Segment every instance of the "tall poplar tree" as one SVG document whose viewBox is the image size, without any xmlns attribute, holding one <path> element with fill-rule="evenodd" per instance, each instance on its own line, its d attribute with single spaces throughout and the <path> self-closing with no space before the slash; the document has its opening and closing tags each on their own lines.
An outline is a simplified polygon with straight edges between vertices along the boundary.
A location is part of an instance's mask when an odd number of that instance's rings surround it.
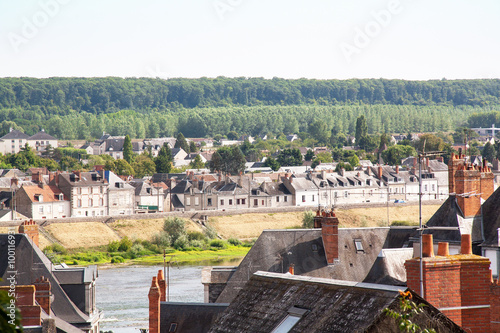
<svg viewBox="0 0 500 333">
<path fill-rule="evenodd" d="M 133 157 L 133 149 L 130 137 L 128 134 L 125 137 L 124 141 L 123 150 L 123 157 L 128 163 L 132 163 Z"/>
</svg>

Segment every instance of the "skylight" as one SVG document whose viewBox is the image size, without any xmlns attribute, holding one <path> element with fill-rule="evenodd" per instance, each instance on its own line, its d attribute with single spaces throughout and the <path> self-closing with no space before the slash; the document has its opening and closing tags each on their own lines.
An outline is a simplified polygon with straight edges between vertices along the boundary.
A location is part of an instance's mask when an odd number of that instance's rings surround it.
<svg viewBox="0 0 500 333">
<path fill-rule="evenodd" d="M 364 252 L 363 244 L 362 243 L 361 239 L 356 239 L 354 240 L 356 251 L 359 252 Z"/>
<path fill-rule="evenodd" d="M 305 314 L 309 312 L 309 310 L 300 308 L 293 306 L 288 311 L 288 315 L 281 322 L 272 332 L 273 333 L 286 333 L 290 331 L 298 322 Z"/>
</svg>

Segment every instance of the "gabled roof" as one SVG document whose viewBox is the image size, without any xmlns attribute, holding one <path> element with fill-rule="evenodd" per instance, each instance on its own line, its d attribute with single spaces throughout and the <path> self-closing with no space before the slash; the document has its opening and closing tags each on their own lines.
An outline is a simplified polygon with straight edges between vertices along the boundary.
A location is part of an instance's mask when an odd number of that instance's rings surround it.
<svg viewBox="0 0 500 333">
<path fill-rule="evenodd" d="M 57 186 L 47 185 L 42 186 L 44 187 L 36 186 L 22 186 L 21 191 L 24 190 L 31 202 L 36 202 L 36 203 L 40 202 L 40 197 L 41 195 L 43 199 L 41 202 L 53 202 L 60 201 L 58 195 L 63 194 L 63 198 L 65 201 L 70 200 L 63 193 Z"/>
<path fill-rule="evenodd" d="M 187 303 L 165 302 L 160 302 L 160 333 L 174 332 L 171 329 L 172 324 L 176 324 L 175 332 L 182 333 L 203 333 L 208 332 L 209 329 L 222 312 L 227 308 L 229 304 L 199 303 Z"/>
<path fill-rule="evenodd" d="M 492 246 L 499 247 L 498 231 L 497 231 L 500 226 L 500 190 L 498 189 L 482 204 L 483 224 L 484 238 L 483 246 Z"/>
<path fill-rule="evenodd" d="M 30 137 L 26 134 L 18 130 L 13 130 L 11 131 L 2 137 L 0 139 L 4 140 L 13 139 L 22 139 L 26 140 Z"/>
<path fill-rule="evenodd" d="M 339 261 L 332 265 L 327 264 L 323 242 L 320 229 L 264 230 L 251 249 L 242 261 L 236 271 L 229 280 L 226 287 L 219 296 L 217 302 L 231 302 L 251 275 L 259 270 L 281 273 L 287 271 L 290 265 L 294 264 L 295 273 L 300 275 L 356 281 L 375 282 L 377 281 L 366 279 L 380 252 L 384 248 L 399 248 L 406 244 L 409 238 L 415 231 L 410 228 L 350 228 L 346 229 L 340 228 L 339 233 Z M 404 285 L 407 272 L 381 268 L 380 271 L 384 271 L 391 275 L 393 281 L 399 281 L 398 285 Z M 360 240 L 364 250 L 360 253 L 356 250 L 354 240 Z"/>
<path fill-rule="evenodd" d="M 28 140 L 48 140 L 53 141 L 57 140 L 56 138 L 50 135 L 43 130 L 39 131 L 39 132 L 28 138 Z"/>
<path fill-rule="evenodd" d="M 272 332 L 293 312 L 298 320 L 294 325 L 290 325 L 288 332 L 384 332 L 393 333 L 400 332 L 397 321 L 384 313 L 384 309 L 389 308 L 400 312 L 400 287 L 305 277 L 294 275 L 260 272 L 256 272 L 238 294 L 238 296 L 221 315 L 209 332 Z M 426 328 L 433 328 L 441 332 L 465 332 L 459 327 L 423 299 L 412 293 L 413 301 L 419 304 L 424 304 L 422 313 L 412 317 L 412 321 L 420 325 L 424 324 Z"/>
</svg>

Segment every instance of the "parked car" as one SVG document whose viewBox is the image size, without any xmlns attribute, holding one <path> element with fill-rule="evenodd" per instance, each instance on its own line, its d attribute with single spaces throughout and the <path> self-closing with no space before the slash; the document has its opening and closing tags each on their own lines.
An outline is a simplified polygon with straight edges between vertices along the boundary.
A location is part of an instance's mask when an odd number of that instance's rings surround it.
<svg viewBox="0 0 500 333">
<path fill-rule="evenodd" d="M 393 202 L 396 203 L 405 203 L 405 201 L 401 199 L 397 199 Z"/>
</svg>

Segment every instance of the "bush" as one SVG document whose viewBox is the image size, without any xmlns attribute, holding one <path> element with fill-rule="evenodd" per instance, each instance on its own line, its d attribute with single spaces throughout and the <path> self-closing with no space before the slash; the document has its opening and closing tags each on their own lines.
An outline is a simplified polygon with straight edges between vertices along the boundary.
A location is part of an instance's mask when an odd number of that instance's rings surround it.
<svg viewBox="0 0 500 333">
<path fill-rule="evenodd" d="M 194 240 L 190 241 L 190 246 L 196 248 L 203 249 L 205 246 L 205 242 L 198 240 Z"/>
<path fill-rule="evenodd" d="M 176 217 L 172 217 L 174 218 L 169 218 L 165 219 L 164 223 L 163 230 L 170 235 L 172 243 L 176 243 L 175 242 L 180 236 L 185 235 L 186 235 L 185 225 L 185 221 L 183 219 Z"/>
<path fill-rule="evenodd" d="M 188 232 L 188 237 L 189 241 L 193 241 L 195 240 L 202 241 L 202 242 L 206 240 L 206 236 L 203 233 L 199 232 Z"/>
<path fill-rule="evenodd" d="M 126 260 L 121 256 L 115 256 L 111 259 L 111 263 L 122 263 Z"/>
<path fill-rule="evenodd" d="M 132 258 L 135 258 L 141 255 L 142 255 L 145 250 L 143 246 L 141 244 L 137 243 L 133 245 L 127 252 Z"/>
<path fill-rule="evenodd" d="M 127 237 L 126 236 L 122 239 L 121 240 L 118 249 L 118 251 L 125 252 L 129 250 L 132 246 L 133 244 L 131 240 Z"/>
<path fill-rule="evenodd" d="M 224 249 L 228 247 L 224 241 L 217 239 L 213 239 L 215 240 L 210 241 L 209 245 L 211 248 L 220 249 Z"/>
<path fill-rule="evenodd" d="M 313 211 L 306 211 L 303 213 L 302 226 L 305 228 L 313 228 L 314 226 L 314 219 L 315 215 Z"/>
<path fill-rule="evenodd" d="M 256 241 L 256 239 L 252 239 L 251 241 L 247 241 L 243 242 L 242 246 L 243 245 L 245 247 L 252 247 L 253 245 Z"/>
<path fill-rule="evenodd" d="M 67 250 L 62 245 L 57 243 L 53 243 L 53 244 L 44 248 L 44 252 L 47 253 L 51 253 L 66 254 L 67 252 Z"/>
<path fill-rule="evenodd" d="M 393 221 L 391 224 L 391 226 L 410 226 L 415 225 L 412 222 L 408 221 Z"/>
<path fill-rule="evenodd" d="M 214 239 L 218 237 L 218 234 L 215 228 L 211 226 L 207 225 L 205 230 L 204 231 L 205 236 L 209 239 Z"/>
<path fill-rule="evenodd" d="M 107 246 L 107 252 L 117 252 L 120 246 L 120 242 L 118 241 L 111 241 Z"/>
<path fill-rule="evenodd" d="M 189 244 L 189 241 L 187 235 L 183 234 L 185 235 L 181 235 L 177 238 L 173 244 L 174 248 L 178 250 L 183 250 L 187 248 Z"/>
<path fill-rule="evenodd" d="M 233 238 L 231 238 L 227 240 L 228 243 L 232 245 L 237 246 L 241 245 L 241 241 L 238 241 L 240 240 Z"/>
<path fill-rule="evenodd" d="M 172 242 L 172 237 L 168 234 L 165 232 L 160 232 L 162 233 L 155 234 L 152 238 L 151 242 L 161 248 L 163 248 L 171 246 Z"/>
</svg>

